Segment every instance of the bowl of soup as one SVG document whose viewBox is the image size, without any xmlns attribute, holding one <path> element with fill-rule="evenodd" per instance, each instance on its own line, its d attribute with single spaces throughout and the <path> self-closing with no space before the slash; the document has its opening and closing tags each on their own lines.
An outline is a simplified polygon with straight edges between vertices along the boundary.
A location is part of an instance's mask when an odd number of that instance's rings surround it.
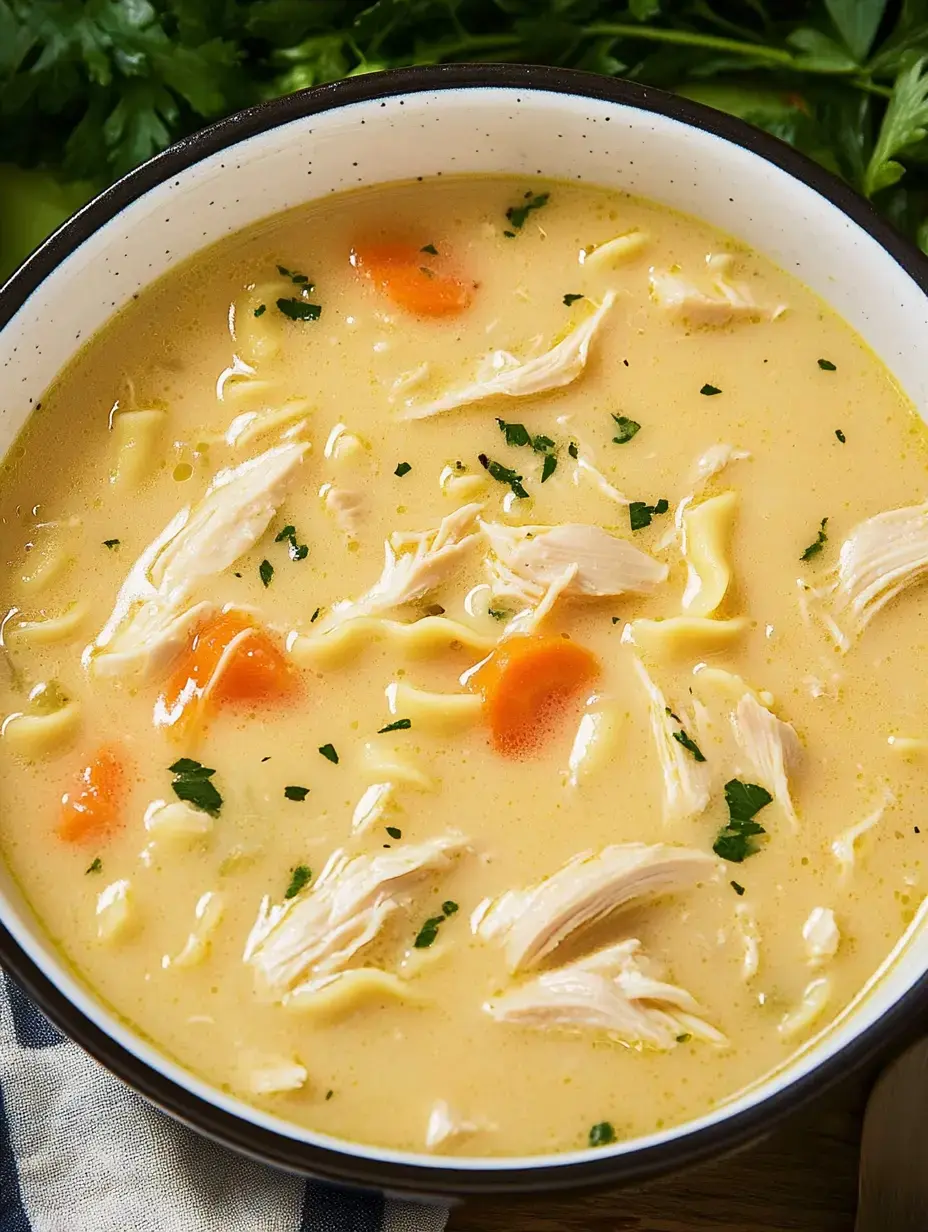
<svg viewBox="0 0 928 1232">
<path fill-rule="evenodd" d="M 837 1076 L 888 1046 L 925 1000 L 921 794 L 928 765 L 928 687 L 917 670 L 928 567 L 924 366 L 918 355 L 928 313 L 924 262 L 853 193 L 776 141 L 710 110 L 624 83 L 541 68 L 412 69 L 325 87 L 244 113 L 169 150 L 104 193 L 47 242 L 3 289 L 2 680 L 2 961 L 60 1027 L 150 1100 L 221 1142 L 282 1167 L 423 1196 L 632 1180 L 744 1143 Z"/>
</svg>

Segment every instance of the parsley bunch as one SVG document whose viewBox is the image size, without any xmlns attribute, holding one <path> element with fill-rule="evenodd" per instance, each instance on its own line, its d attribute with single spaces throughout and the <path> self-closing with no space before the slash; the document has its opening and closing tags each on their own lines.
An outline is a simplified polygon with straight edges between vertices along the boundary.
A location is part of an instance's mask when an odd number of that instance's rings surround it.
<svg viewBox="0 0 928 1232">
<path fill-rule="evenodd" d="M 870 196 L 891 221 L 928 250 L 928 0 L 579 0 L 245 0 L 0 0 L 0 274 L 87 196 L 171 142 L 208 122 L 257 101 L 371 70 L 415 64 L 486 60 L 573 66 L 660 86 L 742 117 L 793 144 Z"/>
</svg>

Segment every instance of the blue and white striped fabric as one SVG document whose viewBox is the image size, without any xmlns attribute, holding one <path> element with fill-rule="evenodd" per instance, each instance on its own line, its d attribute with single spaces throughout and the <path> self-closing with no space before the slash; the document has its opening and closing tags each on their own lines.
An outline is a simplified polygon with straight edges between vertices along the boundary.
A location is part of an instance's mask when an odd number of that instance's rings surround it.
<svg viewBox="0 0 928 1232">
<path fill-rule="evenodd" d="M 213 1145 L 148 1104 L 61 1035 L 7 975 L 0 983 L 0 1232 L 442 1232 L 449 1214 L 445 1208 L 393 1201 L 300 1178 L 265 1167 Z"/>
</svg>

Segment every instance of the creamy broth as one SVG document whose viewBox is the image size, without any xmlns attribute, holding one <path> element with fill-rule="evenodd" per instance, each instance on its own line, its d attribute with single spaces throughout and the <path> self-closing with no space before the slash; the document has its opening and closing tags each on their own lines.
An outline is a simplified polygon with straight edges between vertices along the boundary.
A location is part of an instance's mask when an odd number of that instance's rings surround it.
<svg viewBox="0 0 928 1232">
<path fill-rule="evenodd" d="M 920 750 L 888 737 L 924 738 L 928 686 L 913 669 L 921 644 L 925 591 L 908 587 L 858 632 L 828 593 L 841 545 L 866 518 L 922 500 L 927 462 L 923 427 L 887 372 L 843 321 L 787 274 L 700 222 L 633 198 L 568 184 L 462 178 L 391 186 L 314 203 L 221 243 L 144 292 L 80 353 L 49 391 L 5 465 L 1 505 L 6 623 L 3 697 L 4 724 L 2 844 L 10 867 L 62 954 L 118 1015 L 193 1072 L 294 1122 L 345 1138 L 409 1149 L 433 1149 L 481 1156 L 576 1149 L 604 1122 L 618 1138 L 641 1134 L 702 1114 L 782 1062 L 856 995 L 902 934 L 921 899 Z M 650 592 L 579 598 L 519 583 L 488 573 L 489 535 L 471 518 L 457 536 L 472 536 L 429 592 L 381 610 L 334 654 L 340 603 L 367 594 L 380 577 L 389 536 L 430 530 L 471 501 L 494 526 L 591 524 L 627 541 L 668 573 Z M 211 576 L 203 551 L 179 612 L 198 608 L 170 648 L 124 668 L 97 643 L 132 564 L 184 506 L 197 505 L 217 471 L 298 441 L 309 442 L 266 529 L 234 562 Z M 371 944 L 314 974 L 373 967 L 394 977 L 390 988 L 335 985 L 280 1004 L 300 980 L 268 987 L 243 952 L 262 905 L 306 902 L 331 852 L 384 858 L 452 833 L 462 846 L 409 886 Z M 511 974 L 506 933 L 478 925 L 481 903 L 548 878 L 577 854 L 629 843 L 680 845 L 708 857 L 684 885 L 630 901 Z M 536 748 L 490 738 L 506 707 L 459 680 L 506 634 L 515 612 L 551 602 L 530 637 L 593 654 L 599 671 L 549 714 Z M 641 942 L 627 961 L 696 999 L 634 1003 L 661 1043 L 624 1029 L 504 1020 L 506 999 L 618 942 Z M 188 723 L 156 726 L 155 704 L 190 658 L 187 642 L 229 604 L 266 632 L 286 695 L 254 701 L 226 658 L 228 680 Z M 695 643 L 668 650 L 630 622 L 699 612 L 674 517 L 733 492 L 729 586 L 707 618 L 746 624 L 697 626 Z M 524 397 L 498 396 L 423 418 L 408 417 L 448 394 L 545 352 L 585 323 L 610 290 L 617 292 L 571 382 Z M 165 833 L 152 802 L 176 802 L 171 766 L 183 757 L 208 767 L 222 803 L 187 840 Z M 122 767 L 123 784 L 100 827 L 74 811 L 61 836 L 62 802 L 102 748 Z M 742 863 L 713 857 L 731 780 L 771 789 L 755 816 L 766 832 L 719 849 Z M 743 743 L 728 715 L 743 701 L 785 751 L 790 803 Z M 375 622 L 431 618 L 463 624 L 433 648 Z M 668 801 L 659 736 L 694 793 L 709 802 Z M 699 526 L 686 515 L 686 550 L 707 595 L 719 570 L 699 561 Z M 745 453 L 699 484 L 693 467 L 720 444 Z M 369 254 L 397 239 L 413 246 L 400 271 Z M 459 307 L 437 318 L 406 310 L 395 296 Z M 381 782 L 373 821 L 353 833 L 362 795 Z M 409 698 L 406 688 L 465 697 L 454 706 Z M 581 723 L 598 734 L 583 759 L 574 743 Z M 522 691 L 544 682 L 542 662 L 522 672 Z M 706 534 L 724 540 L 725 497 Z M 19 625 L 67 613 L 65 629 Z M 662 694 L 652 709 L 636 659 Z M 434 1111 L 445 1106 L 454 1131 L 443 1138 Z M 287 407 L 275 423 L 237 418 Z M 635 231 L 618 252 L 588 250 Z M 873 816 L 874 826 L 840 846 L 850 828 Z M 193 771 L 194 801 L 210 803 Z"/>
</svg>

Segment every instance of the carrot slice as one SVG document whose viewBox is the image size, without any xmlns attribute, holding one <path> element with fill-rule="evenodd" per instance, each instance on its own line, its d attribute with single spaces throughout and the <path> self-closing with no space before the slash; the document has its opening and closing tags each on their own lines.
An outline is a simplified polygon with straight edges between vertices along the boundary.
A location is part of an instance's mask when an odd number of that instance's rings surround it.
<svg viewBox="0 0 928 1232">
<path fill-rule="evenodd" d="M 289 662 L 267 634 L 256 626 L 252 617 L 240 611 L 231 610 L 220 614 L 197 631 L 158 700 L 155 710 L 155 723 L 160 726 L 189 725 L 191 721 L 204 717 L 207 709 L 235 703 L 275 700 L 291 695 L 296 687 L 296 679 Z"/>
<path fill-rule="evenodd" d="M 67 842 L 104 839 L 120 825 L 125 789 L 125 765 L 119 749 L 105 745 L 80 772 L 73 788 L 62 796 L 58 833 Z"/>
<path fill-rule="evenodd" d="M 468 307 L 471 301 L 471 291 L 468 285 L 455 276 L 442 270 L 443 261 L 440 257 L 423 251 L 413 244 L 394 242 L 352 248 L 351 263 L 389 298 L 400 307 L 416 315 L 434 317 L 457 315 Z"/>
<path fill-rule="evenodd" d="M 471 679 L 470 685 L 484 695 L 486 713 L 494 746 L 503 755 L 513 757 L 522 756 L 536 751 L 551 732 L 558 718 L 599 672 L 599 662 L 590 651 L 566 639 L 546 636 L 523 636 L 504 641 Z"/>
</svg>

